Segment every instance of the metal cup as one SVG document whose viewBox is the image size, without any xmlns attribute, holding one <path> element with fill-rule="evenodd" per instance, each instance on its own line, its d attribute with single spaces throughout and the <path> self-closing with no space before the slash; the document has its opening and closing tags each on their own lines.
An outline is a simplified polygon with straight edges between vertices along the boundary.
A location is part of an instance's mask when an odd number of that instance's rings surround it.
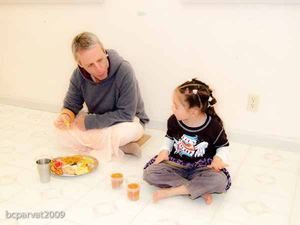
<svg viewBox="0 0 300 225">
<path fill-rule="evenodd" d="M 36 161 L 36 162 L 39 174 L 40 180 L 42 183 L 46 183 L 50 181 L 50 164 L 51 160 L 47 158 L 43 158 Z"/>
</svg>

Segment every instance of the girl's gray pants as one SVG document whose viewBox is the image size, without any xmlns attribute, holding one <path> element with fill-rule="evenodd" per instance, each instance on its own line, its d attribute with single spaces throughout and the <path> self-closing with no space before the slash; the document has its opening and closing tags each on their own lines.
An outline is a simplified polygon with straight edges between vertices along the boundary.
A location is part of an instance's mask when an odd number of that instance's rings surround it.
<svg viewBox="0 0 300 225">
<path fill-rule="evenodd" d="M 219 172 L 212 168 L 203 167 L 195 168 L 190 169 L 177 167 L 164 162 L 157 164 L 153 164 L 147 167 L 144 171 L 143 177 L 145 181 L 152 185 L 162 188 L 178 187 L 179 186 L 184 185 L 187 189 L 190 194 L 190 199 L 195 199 L 205 194 L 218 193 L 225 192 L 225 188 L 227 185 L 228 181 L 226 176 L 223 172 Z"/>
</svg>

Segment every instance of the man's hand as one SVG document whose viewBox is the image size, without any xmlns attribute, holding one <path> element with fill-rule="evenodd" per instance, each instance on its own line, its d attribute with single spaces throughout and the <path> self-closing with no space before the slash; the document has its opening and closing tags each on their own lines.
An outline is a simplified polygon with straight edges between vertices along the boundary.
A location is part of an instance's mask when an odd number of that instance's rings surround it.
<svg viewBox="0 0 300 225">
<path fill-rule="evenodd" d="M 158 164 L 163 161 L 165 160 L 168 161 L 169 159 L 168 154 L 169 156 L 169 152 L 166 150 L 162 150 L 157 157 L 154 163 L 152 164 Z"/>
<path fill-rule="evenodd" d="M 213 168 L 217 171 L 219 171 L 224 168 L 229 166 L 228 164 L 224 164 L 222 159 L 220 157 L 216 156 L 215 156 L 211 164 L 211 165 L 206 166 L 209 168 Z"/>
<path fill-rule="evenodd" d="M 54 122 L 54 126 L 59 129 L 63 130 L 67 130 L 69 128 L 68 125 L 70 125 L 71 121 L 71 119 L 69 115 L 65 114 L 61 114 Z"/>
<path fill-rule="evenodd" d="M 85 118 L 86 117 L 82 115 L 80 116 L 75 120 L 76 122 L 76 126 L 82 131 L 86 131 L 85 124 L 84 125 Z"/>
</svg>

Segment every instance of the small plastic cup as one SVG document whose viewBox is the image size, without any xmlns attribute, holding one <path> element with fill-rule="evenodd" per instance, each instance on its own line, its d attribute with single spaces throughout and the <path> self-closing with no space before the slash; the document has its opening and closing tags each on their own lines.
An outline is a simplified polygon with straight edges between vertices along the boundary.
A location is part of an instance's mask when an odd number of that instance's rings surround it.
<svg viewBox="0 0 300 225">
<path fill-rule="evenodd" d="M 140 188 L 138 184 L 136 183 L 132 183 L 128 185 L 127 192 L 128 199 L 132 201 L 136 201 L 139 200 L 139 196 Z"/>
<path fill-rule="evenodd" d="M 111 184 L 113 189 L 117 189 L 118 188 L 122 185 L 123 181 L 123 175 L 120 173 L 115 173 L 111 175 Z"/>
</svg>

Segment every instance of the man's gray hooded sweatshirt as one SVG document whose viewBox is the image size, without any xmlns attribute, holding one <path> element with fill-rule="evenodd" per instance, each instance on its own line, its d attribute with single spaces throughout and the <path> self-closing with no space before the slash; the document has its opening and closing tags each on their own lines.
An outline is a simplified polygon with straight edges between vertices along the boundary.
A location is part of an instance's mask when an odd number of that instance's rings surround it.
<svg viewBox="0 0 300 225">
<path fill-rule="evenodd" d="M 87 130 L 108 127 L 123 122 L 132 122 L 134 117 L 137 116 L 143 125 L 149 121 L 149 119 L 144 110 L 144 105 L 136 78 L 133 69 L 130 64 L 126 61 L 114 50 L 107 50 L 109 64 L 108 77 L 105 79 L 97 83 L 90 79 L 90 75 L 84 69 L 79 67 L 75 69 L 70 80 L 69 88 L 66 96 L 64 100 L 64 108 L 71 110 L 76 116 L 83 107 L 83 103 L 86 103 L 88 110 L 88 114 L 85 119 L 85 127 Z"/>
</svg>

